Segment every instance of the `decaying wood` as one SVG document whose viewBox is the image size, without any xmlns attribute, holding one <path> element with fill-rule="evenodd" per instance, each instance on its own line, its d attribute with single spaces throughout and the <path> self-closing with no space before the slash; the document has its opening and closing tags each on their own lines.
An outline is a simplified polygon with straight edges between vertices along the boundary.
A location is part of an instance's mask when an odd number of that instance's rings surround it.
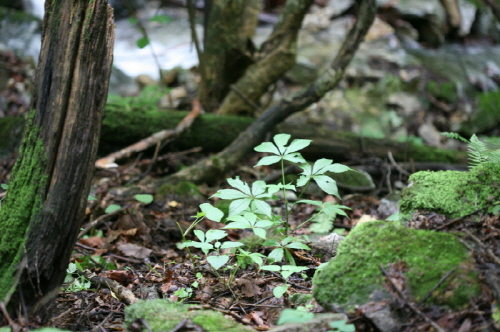
<svg viewBox="0 0 500 332">
<path fill-rule="evenodd" d="M 173 175 L 158 181 L 155 185 L 170 181 L 187 180 L 195 182 L 212 182 L 214 178 L 218 178 L 234 167 L 257 145 L 264 140 L 266 134 L 272 130 L 275 126 L 291 115 L 304 109 L 308 106 L 322 98 L 325 94 L 333 89 L 341 80 L 347 66 L 352 59 L 359 45 L 365 36 L 375 17 L 376 8 L 376 0 L 361 0 L 356 22 L 347 35 L 332 65 L 313 83 L 268 109 L 249 127 L 243 132 L 230 145 L 217 155 L 180 171 Z"/>
<path fill-rule="evenodd" d="M 167 139 L 173 139 L 178 137 L 191 126 L 193 122 L 199 115 L 201 111 L 201 107 L 199 101 L 195 99 L 193 102 L 193 106 L 191 112 L 187 114 L 181 122 L 172 130 L 165 129 L 150 136 L 136 143 L 102 158 L 98 159 L 94 165 L 98 168 L 104 168 L 116 167 L 115 161 L 120 159 L 129 157 L 133 154 L 147 149 L 158 144 Z"/>
<path fill-rule="evenodd" d="M 100 130 L 101 119 L 106 101 L 111 67 L 114 32 L 113 13 L 106 0 L 81 1 L 65 0 L 53 0 L 46 3 L 40 59 L 36 74 L 34 91 L 29 119 L 17 162 L 9 182 L 9 189 L 0 210 L 0 283 L 0 300 L 6 300 L 5 292 L 13 286 L 16 290 L 7 306 L 14 314 L 24 316 L 30 313 L 39 313 L 42 321 L 47 318 L 52 296 L 56 295 L 66 275 L 66 270 L 84 212 L 92 177 Z M 18 282 L 13 278 L 17 271 L 22 271 Z M 19 265 L 22 260 L 27 262 L 25 266 Z"/>
</svg>

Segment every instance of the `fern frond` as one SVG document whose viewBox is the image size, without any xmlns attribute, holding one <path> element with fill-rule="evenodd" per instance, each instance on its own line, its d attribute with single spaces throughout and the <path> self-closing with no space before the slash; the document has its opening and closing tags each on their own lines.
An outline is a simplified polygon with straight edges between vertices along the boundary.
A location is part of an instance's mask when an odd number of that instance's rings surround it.
<svg viewBox="0 0 500 332">
<path fill-rule="evenodd" d="M 461 140 L 462 142 L 469 143 L 469 140 L 466 139 L 457 133 L 447 132 L 442 132 L 441 135 L 449 138 Z"/>
<path fill-rule="evenodd" d="M 456 133 L 452 133 L 444 132 L 442 135 L 446 137 L 460 140 L 468 144 L 468 155 L 470 167 L 473 167 L 486 162 L 500 163 L 500 145 L 496 144 L 488 143 L 479 139 L 474 133 L 471 137 L 469 141 Z"/>
</svg>

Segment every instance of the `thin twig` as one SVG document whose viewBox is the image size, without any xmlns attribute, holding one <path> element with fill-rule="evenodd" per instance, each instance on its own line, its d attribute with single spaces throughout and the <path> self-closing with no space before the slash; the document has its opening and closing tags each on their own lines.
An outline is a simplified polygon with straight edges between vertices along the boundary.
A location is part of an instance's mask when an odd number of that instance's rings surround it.
<svg viewBox="0 0 500 332">
<path fill-rule="evenodd" d="M 393 165 L 399 172 L 408 176 L 410 175 L 410 173 L 402 168 L 401 166 L 397 164 L 391 152 L 392 151 L 388 151 L 388 158 L 392 166 Z"/>
<path fill-rule="evenodd" d="M 497 265 L 500 265 L 500 258 L 497 257 L 490 248 L 489 248 L 478 238 L 467 230 L 463 231 L 472 238 L 486 253 Z"/>
<path fill-rule="evenodd" d="M 435 329 L 439 332 L 445 332 L 442 328 L 429 318 L 412 303 L 410 302 L 398 287 L 398 286 L 394 284 L 393 280 L 392 280 L 387 272 L 383 267 L 382 265 L 378 265 L 381 271 L 388 281 L 390 282 L 394 289 L 409 308 L 411 309 L 420 316 Z"/>
<path fill-rule="evenodd" d="M 423 304 L 432 294 L 454 271 L 458 268 L 454 268 L 451 270 L 443 276 L 435 286 L 421 299 L 417 305 L 419 306 Z"/>
</svg>

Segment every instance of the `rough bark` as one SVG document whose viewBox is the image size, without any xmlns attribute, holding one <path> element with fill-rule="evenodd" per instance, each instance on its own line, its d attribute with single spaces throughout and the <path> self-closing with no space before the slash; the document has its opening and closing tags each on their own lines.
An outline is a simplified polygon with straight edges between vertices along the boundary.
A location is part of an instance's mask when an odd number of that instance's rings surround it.
<svg viewBox="0 0 500 332">
<path fill-rule="evenodd" d="M 211 2 L 208 19 L 205 23 L 206 28 L 203 53 L 199 54 L 200 62 L 200 71 L 202 79 L 199 86 L 198 97 L 206 111 L 212 112 L 217 109 L 229 90 L 229 86 L 238 80 L 252 61 L 252 44 L 251 40 L 258 22 L 258 16 L 261 4 L 261 0 L 234 1 L 226 0 L 220 0 Z"/>
<path fill-rule="evenodd" d="M 258 106 L 260 97 L 266 92 L 268 88 L 278 80 L 289 69 L 293 66 L 296 60 L 296 52 L 298 33 L 301 27 L 302 21 L 309 8 L 314 0 L 288 0 L 271 35 L 262 45 L 256 58 L 255 63 L 249 66 L 245 73 L 231 89 L 223 101 L 218 111 L 221 114 L 253 114 L 259 111 Z"/>
<path fill-rule="evenodd" d="M 327 92 L 332 90 L 340 81 L 348 64 L 352 59 L 358 47 L 372 23 L 377 9 L 375 0 L 361 0 L 356 22 L 347 35 L 332 65 L 313 83 L 268 109 L 249 127 L 243 132 L 227 147 L 221 152 L 213 157 L 186 168 L 170 177 L 158 181 L 158 183 L 188 179 L 198 182 L 211 182 L 233 168 L 258 144 L 264 139 L 266 134 L 272 130 L 275 126 L 291 115 L 304 109 L 308 106 L 322 98 Z"/>
<path fill-rule="evenodd" d="M 35 90 L 32 100 L 30 114 L 19 156 L 10 181 L 7 195 L 0 211 L 0 276 L 0 298 L 17 316 L 36 312 L 43 319 L 66 274 L 66 269 L 78 232 L 91 182 L 100 129 L 100 123 L 106 100 L 111 65 L 114 28 L 112 11 L 105 0 L 54 0 L 46 2 L 41 53 L 35 80 Z"/>
</svg>

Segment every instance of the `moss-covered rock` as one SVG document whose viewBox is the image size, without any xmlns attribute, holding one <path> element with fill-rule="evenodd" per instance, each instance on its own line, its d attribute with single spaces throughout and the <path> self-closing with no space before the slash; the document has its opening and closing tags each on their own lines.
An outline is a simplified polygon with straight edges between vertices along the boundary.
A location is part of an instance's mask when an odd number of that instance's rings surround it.
<svg viewBox="0 0 500 332">
<path fill-rule="evenodd" d="M 451 171 L 442 171 L 434 172 L 426 171 L 418 172 L 412 175 L 409 180 L 411 185 L 402 192 L 400 204 L 400 210 L 402 216 L 408 215 L 417 210 L 424 210 L 437 212 L 452 217 L 457 217 L 466 215 L 478 209 L 485 207 L 494 200 L 498 200 L 500 195 L 498 188 L 500 181 L 500 165 L 492 163 L 485 163 L 472 168 L 469 172 Z"/>
<path fill-rule="evenodd" d="M 380 270 L 380 265 L 389 270 L 389 264 L 399 264 L 406 280 L 404 284 L 410 292 L 410 296 L 417 302 L 423 299 L 426 294 L 433 292 L 425 303 L 457 308 L 466 305 L 471 297 L 478 296 L 481 288 L 476 274 L 473 270 L 473 262 L 463 244 L 451 234 L 407 228 L 398 224 L 378 221 L 365 223 L 358 226 L 340 243 L 337 254 L 315 278 L 313 295 L 320 304 L 327 307 L 336 307 L 348 311 L 373 299 L 372 295 L 376 294 L 378 300 L 385 299 L 390 301 L 393 297 L 385 290 L 386 281 Z M 443 277 L 452 270 L 454 270 L 436 290 L 432 291 Z"/>
<path fill-rule="evenodd" d="M 194 325 L 199 330 L 210 332 L 217 332 L 221 331 L 230 332 L 239 332 L 254 331 L 253 329 L 236 323 L 219 312 L 206 310 L 190 311 L 190 306 L 164 299 L 141 301 L 125 309 L 125 323 L 129 331 L 133 322 L 138 319 L 145 319 L 152 331 L 168 331 L 173 330 L 184 318 L 186 321 L 186 326 Z M 142 331 L 148 331 L 144 327 Z"/>
</svg>

